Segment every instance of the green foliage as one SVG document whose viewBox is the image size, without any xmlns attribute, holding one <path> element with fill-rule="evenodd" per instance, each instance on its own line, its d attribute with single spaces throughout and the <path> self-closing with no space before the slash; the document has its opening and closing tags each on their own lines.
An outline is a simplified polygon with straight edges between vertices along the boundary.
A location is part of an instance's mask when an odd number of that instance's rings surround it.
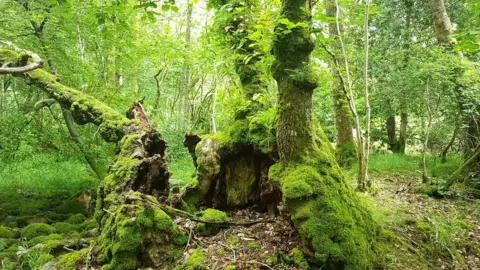
<svg viewBox="0 0 480 270">
<path fill-rule="evenodd" d="M 44 235 L 48 235 L 52 234 L 56 232 L 55 228 L 50 225 L 42 223 L 35 223 L 29 225 L 22 230 L 21 235 L 23 237 L 27 239 L 32 239 L 38 236 Z"/>
</svg>

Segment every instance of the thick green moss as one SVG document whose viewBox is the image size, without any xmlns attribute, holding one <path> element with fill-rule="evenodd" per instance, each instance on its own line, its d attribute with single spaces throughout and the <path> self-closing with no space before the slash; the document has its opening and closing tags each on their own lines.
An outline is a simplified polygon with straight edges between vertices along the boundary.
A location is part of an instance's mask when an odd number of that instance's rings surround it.
<svg viewBox="0 0 480 270">
<path fill-rule="evenodd" d="M 129 270 L 138 268 L 142 262 L 138 260 L 139 253 L 146 252 L 139 249 L 147 242 L 150 243 L 149 248 L 159 263 L 166 265 L 172 261 L 176 245 L 185 245 L 186 239 L 180 232 L 169 216 L 160 209 L 152 208 L 146 208 L 139 204 L 132 205 L 123 205 L 116 211 L 109 216 L 105 217 L 104 229 L 99 239 L 100 245 L 98 250 L 99 254 L 98 259 L 100 263 L 107 263 L 101 269 Z"/>
<path fill-rule="evenodd" d="M 77 232 L 79 231 L 79 227 L 75 225 L 69 223 L 63 222 L 58 222 L 60 223 L 55 223 L 51 225 L 55 228 L 55 229 L 57 233 L 67 235 L 73 232 Z"/>
<path fill-rule="evenodd" d="M 56 232 L 55 228 L 50 225 L 42 223 L 35 223 L 29 225 L 22 230 L 21 235 L 23 237 L 27 239 L 32 239 L 38 236 L 44 235 L 48 235 L 52 234 Z"/>
<path fill-rule="evenodd" d="M 15 65 L 16 65 L 19 60 L 20 55 L 17 53 L 11 50 L 4 49 L 0 49 L 0 66 L 2 66 L 6 64 L 7 63 L 11 63 Z"/>
<path fill-rule="evenodd" d="M 175 270 L 206 270 L 205 262 L 206 258 L 202 250 L 200 249 L 196 249 L 188 258 L 183 264 L 176 267 L 175 266 Z"/>
<path fill-rule="evenodd" d="M 348 184 L 336 163 L 333 155 L 327 145 L 321 145 L 321 149 L 316 149 L 313 153 L 307 154 L 296 164 L 292 164 L 285 168 L 280 164 L 273 165 L 269 174 L 271 180 L 281 184 L 284 200 L 295 226 L 306 243 L 312 249 L 308 257 L 314 264 L 327 266 L 328 269 L 368 269 L 372 267 L 373 253 L 370 246 L 373 241 L 376 227 L 367 208 Z"/>
<path fill-rule="evenodd" d="M 65 254 L 58 257 L 58 260 L 57 269 L 68 270 L 73 270 L 78 269 L 77 265 L 85 262 L 86 256 L 89 252 L 89 248 L 87 248 L 80 250 Z"/>
<path fill-rule="evenodd" d="M 309 265 L 307 261 L 304 256 L 303 252 L 297 248 L 294 248 L 291 253 L 292 253 L 293 257 L 292 259 L 295 266 L 298 266 L 303 269 L 309 269 Z"/>
<path fill-rule="evenodd" d="M 13 238 L 13 234 L 8 228 L 1 226 L 0 227 L 0 238 Z"/>
<path fill-rule="evenodd" d="M 62 235 L 58 234 L 49 234 L 51 235 L 46 235 L 38 236 L 28 241 L 29 246 L 33 246 L 38 244 L 52 240 L 60 240 L 64 237 Z"/>
<path fill-rule="evenodd" d="M 356 145 L 354 141 L 349 141 L 340 146 L 336 149 L 336 154 L 337 160 L 340 166 L 350 168 L 357 158 L 356 153 Z"/>
<path fill-rule="evenodd" d="M 67 223 L 74 224 L 79 224 L 86 220 L 86 219 L 84 215 L 79 213 L 80 214 L 75 214 L 69 217 L 66 221 Z"/>
<path fill-rule="evenodd" d="M 58 82 L 55 76 L 41 69 L 30 71 L 27 80 L 41 89 L 61 103 L 65 105 L 70 105 L 70 109 L 74 118 L 77 123 L 82 124 L 90 122 L 99 126 L 100 133 L 106 141 L 115 142 L 120 140 L 125 134 L 125 128 L 129 126 L 138 124 L 138 121 L 128 119 L 118 112 L 98 100 L 75 89 L 70 88 Z"/>
<path fill-rule="evenodd" d="M 202 220 L 208 221 L 219 222 L 229 222 L 230 220 L 226 213 L 222 211 L 215 209 L 206 209 L 202 214 Z M 217 234 L 221 227 L 221 225 L 198 223 L 196 226 L 197 231 L 201 235 L 207 236 Z"/>
</svg>

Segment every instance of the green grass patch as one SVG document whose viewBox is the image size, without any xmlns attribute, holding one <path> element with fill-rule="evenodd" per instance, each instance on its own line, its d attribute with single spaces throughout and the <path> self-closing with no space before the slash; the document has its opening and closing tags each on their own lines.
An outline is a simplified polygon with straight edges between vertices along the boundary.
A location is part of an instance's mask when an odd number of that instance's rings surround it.
<svg viewBox="0 0 480 270">
<path fill-rule="evenodd" d="M 183 186 L 187 184 L 192 183 L 195 171 L 195 168 L 191 157 L 189 156 L 180 159 L 173 159 L 169 165 L 169 169 L 172 174 L 170 178 L 170 182 L 171 186 Z"/>
<path fill-rule="evenodd" d="M 52 210 L 62 205 L 83 190 L 88 190 L 95 191 L 98 181 L 94 176 L 86 163 L 81 160 L 64 156 L 57 153 L 49 153 L 35 156 L 26 160 L 7 163 L 3 168 L 0 174 L 0 224 L 8 216 L 20 217 L 21 216 L 31 216 Z"/>
<path fill-rule="evenodd" d="M 396 154 L 385 155 L 375 154 L 370 156 L 369 163 L 369 170 L 372 172 L 381 172 L 386 171 L 404 173 L 413 173 L 416 171 L 421 170 L 421 156 L 416 155 Z M 447 177 L 459 167 L 463 161 L 460 156 L 449 156 L 446 163 L 442 165 L 440 158 L 432 156 L 427 156 L 427 168 L 430 176 L 435 177 L 443 178 Z M 352 171 L 357 171 L 357 164 L 354 164 Z"/>
</svg>

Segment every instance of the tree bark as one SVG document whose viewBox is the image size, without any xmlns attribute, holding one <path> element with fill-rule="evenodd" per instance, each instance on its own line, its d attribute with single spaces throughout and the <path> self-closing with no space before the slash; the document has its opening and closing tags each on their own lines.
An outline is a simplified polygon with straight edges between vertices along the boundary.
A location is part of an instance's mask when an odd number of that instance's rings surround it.
<svg viewBox="0 0 480 270">
<path fill-rule="evenodd" d="M 458 128 L 459 130 L 459 125 L 456 125 L 456 126 L 453 133 L 451 138 L 449 142 L 445 147 L 441 154 L 441 163 L 444 164 L 447 162 L 447 154 L 449 150 L 453 145 L 457 136 Z"/>
<path fill-rule="evenodd" d="M 307 254 L 312 263 L 325 269 L 365 269 L 371 267 L 372 262 L 369 257 L 370 251 L 367 243 L 373 240 L 374 226 L 369 212 L 359 204 L 358 197 L 347 183 L 327 142 L 321 141 L 318 145 L 314 142 L 312 128 L 312 94 L 317 85 L 310 66 L 310 55 L 314 47 L 310 34 L 311 15 L 303 10 L 309 7 L 306 0 L 283 0 L 280 18 L 282 22 L 286 20 L 294 24 L 300 25 L 286 31 L 284 23 L 278 23 L 275 28 L 275 36 L 273 44 L 273 52 L 276 58 L 272 66 L 273 75 L 278 84 L 277 127 L 277 140 L 280 162 L 271 167 L 269 177 L 281 186 L 284 200 L 293 222 L 306 244 Z"/>
<path fill-rule="evenodd" d="M 402 111 L 400 115 L 400 127 L 398 145 L 398 153 L 405 153 L 407 137 L 408 119 L 408 115 L 406 107 L 406 100 L 402 106 Z"/>
</svg>

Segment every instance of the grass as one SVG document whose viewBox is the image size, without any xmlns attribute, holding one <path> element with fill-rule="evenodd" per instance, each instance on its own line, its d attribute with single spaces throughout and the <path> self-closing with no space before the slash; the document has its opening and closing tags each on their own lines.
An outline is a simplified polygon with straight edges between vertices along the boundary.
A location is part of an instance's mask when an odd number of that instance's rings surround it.
<svg viewBox="0 0 480 270">
<path fill-rule="evenodd" d="M 85 163 L 80 160 L 63 156 L 59 154 L 50 153 L 38 155 L 26 160 L 13 163 L 7 163 L 4 167 L 0 175 L 0 223 L 6 216 L 18 216 L 33 215 L 51 210 L 63 203 L 83 190 L 95 190 L 97 185 L 98 181 Z"/>
<path fill-rule="evenodd" d="M 373 172 L 381 172 L 386 171 L 404 173 L 412 173 L 421 169 L 421 156 L 414 155 L 398 154 L 382 155 L 374 154 L 370 156 L 369 163 L 369 170 Z M 428 156 L 427 159 L 427 167 L 430 176 L 442 178 L 448 177 L 452 173 L 460 166 L 463 161 L 461 157 L 457 156 L 451 156 L 447 158 L 447 162 L 443 165 L 438 157 Z M 352 170 L 356 171 L 356 163 L 352 169 Z"/>
<path fill-rule="evenodd" d="M 185 156 L 180 159 L 172 159 L 169 165 L 169 169 L 172 174 L 170 181 L 171 186 L 182 186 L 192 182 L 195 171 L 195 168 L 193 164 L 192 158 L 189 156 Z"/>
</svg>

